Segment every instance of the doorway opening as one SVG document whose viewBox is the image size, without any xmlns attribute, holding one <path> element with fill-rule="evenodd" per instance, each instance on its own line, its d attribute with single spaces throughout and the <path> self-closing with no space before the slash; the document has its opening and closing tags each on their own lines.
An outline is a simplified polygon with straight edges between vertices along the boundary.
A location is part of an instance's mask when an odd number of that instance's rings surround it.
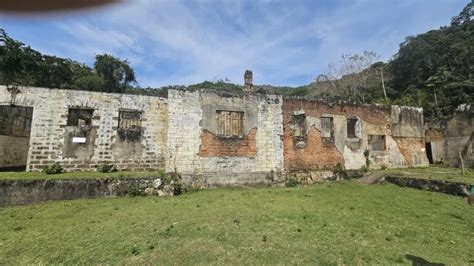
<svg viewBox="0 0 474 266">
<path fill-rule="evenodd" d="M 429 163 L 429 164 L 433 164 L 434 163 L 433 160 L 432 149 L 431 142 L 426 142 L 425 144 L 425 148 L 427 156 Z"/>
</svg>

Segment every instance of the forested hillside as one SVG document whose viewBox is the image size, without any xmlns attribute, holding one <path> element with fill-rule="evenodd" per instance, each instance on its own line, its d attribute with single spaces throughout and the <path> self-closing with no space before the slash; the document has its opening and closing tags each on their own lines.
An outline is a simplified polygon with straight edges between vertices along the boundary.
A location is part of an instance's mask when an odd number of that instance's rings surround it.
<svg viewBox="0 0 474 266">
<path fill-rule="evenodd" d="M 377 61 L 377 56 L 372 52 L 366 52 L 360 55 L 343 55 L 339 63 L 329 65 L 328 73 L 318 76 L 315 82 L 309 85 L 308 94 L 329 99 L 335 98 L 350 101 L 372 103 L 387 103 L 404 105 L 419 106 L 424 108 L 427 120 L 439 118 L 448 115 L 461 103 L 474 103 L 474 26 L 473 15 L 474 1 L 470 1 L 458 16 L 453 17 L 451 24 L 419 35 L 406 37 L 405 41 L 401 43 L 398 53 L 387 63 Z"/>
<path fill-rule="evenodd" d="M 388 62 L 381 62 L 375 52 L 367 51 L 362 54 L 342 54 L 340 62 L 329 64 L 328 73 L 318 75 L 314 82 L 296 88 L 290 87 L 277 87 L 269 85 L 254 85 L 257 92 L 320 98 L 330 101 L 339 101 L 365 103 L 381 103 L 420 106 L 425 109 L 425 117 L 429 120 L 449 115 L 460 103 L 474 103 L 474 0 L 470 1 L 458 16 L 453 17 L 450 25 L 415 36 L 409 36 L 400 45 L 398 53 Z M 97 55 L 95 63 L 93 67 L 68 59 L 43 54 L 10 37 L 5 30 L 0 29 L 0 84 L 36 86 L 55 88 L 161 95 L 165 95 L 168 88 L 185 86 L 169 86 L 156 89 L 139 87 L 136 83 L 134 71 L 127 60 L 122 60 L 107 54 Z M 225 79 L 212 82 L 208 81 L 188 86 L 189 89 L 204 88 L 220 90 L 242 90 L 242 85 L 230 83 Z"/>
<path fill-rule="evenodd" d="M 474 21 L 472 20 L 473 2 L 468 6 L 470 11 L 467 17 L 460 19 L 463 14 L 454 18 L 451 25 L 413 37 L 407 37 L 405 42 L 400 45 L 400 49 L 396 56 L 388 65 L 388 69 L 392 77 L 390 81 L 391 86 L 394 90 L 391 97 L 397 103 L 420 106 L 424 107 L 426 118 L 432 118 L 448 114 L 461 103 L 472 103 L 474 99 Z"/>
</svg>

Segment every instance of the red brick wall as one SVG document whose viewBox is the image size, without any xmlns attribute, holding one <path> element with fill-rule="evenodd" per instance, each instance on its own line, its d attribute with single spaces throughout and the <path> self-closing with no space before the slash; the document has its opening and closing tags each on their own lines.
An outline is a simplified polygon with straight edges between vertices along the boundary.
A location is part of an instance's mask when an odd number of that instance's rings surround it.
<svg viewBox="0 0 474 266">
<path fill-rule="evenodd" d="M 322 140 L 320 131 L 313 127 L 309 127 L 307 136 L 306 147 L 302 149 L 298 149 L 294 147 L 293 138 L 289 126 L 284 127 L 284 159 L 285 169 L 289 171 L 296 170 L 310 170 L 321 169 L 325 167 L 332 168 L 338 163 L 344 164 L 344 160 L 342 154 L 336 149 L 335 145 L 326 146 L 322 144 Z"/>
<path fill-rule="evenodd" d="M 283 120 L 285 125 L 291 122 L 293 111 L 304 110 L 307 116 L 319 117 L 323 114 L 329 114 L 349 116 L 356 115 L 366 122 L 373 124 L 389 124 L 391 112 L 389 107 L 381 106 L 370 106 L 345 104 L 343 105 L 329 105 L 323 102 L 299 99 L 284 99 L 283 104 L 283 111 L 284 115 Z"/>
<path fill-rule="evenodd" d="M 231 157 L 256 157 L 256 136 L 257 128 L 252 128 L 249 132 L 249 134 L 243 138 L 225 138 L 217 136 L 209 131 L 205 130 L 201 133 L 201 139 L 202 143 L 200 147 L 199 155 L 202 157 L 222 157 L 226 156 Z"/>
<path fill-rule="evenodd" d="M 390 109 L 384 106 L 378 107 L 374 106 L 352 105 L 348 104 L 342 105 L 329 105 L 323 102 L 300 99 L 284 99 L 283 104 L 284 142 L 284 161 L 285 169 L 289 171 L 296 170 L 308 170 L 326 167 L 331 168 L 338 163 L 344 164 L 344 159 L 340 151 L 338 151 L 335 145 L 323 146 L 320 132 L 314 127 L 310 127 L 307 137 L 306 147 L 300 150 L 294 146 L 292 132 L 290 127 L 292 120 L 292 116 L 294 111 L 304 110 L 306 116 L 319 117 L 323 114 L 330 114 L 348 116 L 357 116 L 365 122 L 378 125 L 384 125 L 389 124 L 390 114 Z"/>
</svg>

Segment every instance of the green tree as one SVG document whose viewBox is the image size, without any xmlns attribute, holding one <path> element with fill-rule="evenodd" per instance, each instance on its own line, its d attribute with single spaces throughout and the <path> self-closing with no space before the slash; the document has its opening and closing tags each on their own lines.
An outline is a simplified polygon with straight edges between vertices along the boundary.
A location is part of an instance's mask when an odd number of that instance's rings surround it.
<svg viewBox="0 0 474 266">
<path fill-rule="evenodd" d="M 101 55 L 97 55 L 94 70 L 86 65 L 72 60 L 48 55 L 44 55 L 19 41 L 15 40 L 8 35 L 5 30 L 0 29 L 0 84 L 13 85 L 37 86 L 53 88 L 74 89 L 114 92 L 123 92 L 131 83 L 135 82 L 135 74 L 128 61 L 119 59 L 107 54 Z"/>
<path fill-rule="evenodd" d="M 121 60 L 110 55 L 106 54 L 96 55 L 96 61 L 94 67 L 96 72 L 104 81 L 104 91 L 109 92 L 123 92 L 128 85 L 136 82 L 134 70 L 130 66 L 128 60 Z"/>
<path fill-rule="evenodd" d="M 452 18 L 451 23 L 451 25 L 459 25 L 465 22 L 472 21 L 472 20 L 474 17 L 474 0 L 471 0 L 463 9 L 460 13 L 460 14 Z"/>
<path fill-rule="evenodd" d="M 73 60 L 65 59 L 54 56 L 43 55 L 41 60 L 38 63 L 39 67 L 36 73 L 36 86 L 55 88 L 64 88 L 70 86 L 73 74 L 71 66 Z"/>
<path fill-rule="evenodd" d="M 13 39 L 2 29 L 0 29 L 0 68 L 2 83 L 9 85 L 36 85 L 37 81 L 37 77 L 35 74 L 40 68 L 39 63 L 41 60 L 41 54 L 20 42 Z"/>
</svg>

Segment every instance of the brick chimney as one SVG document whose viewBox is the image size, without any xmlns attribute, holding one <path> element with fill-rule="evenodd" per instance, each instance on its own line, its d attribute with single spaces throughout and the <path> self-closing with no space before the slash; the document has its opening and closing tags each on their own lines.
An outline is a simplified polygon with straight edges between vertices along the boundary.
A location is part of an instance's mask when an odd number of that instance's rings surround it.
<svg viewBox="0 0 474 266">
<path fill-rule="evenodd" d="M 244 76 L 244 92 L 248 92 L 247 93 L 253 92 L 253 75 L 252 71 L 248 70 L 246 70 Z"/>
</svg>

